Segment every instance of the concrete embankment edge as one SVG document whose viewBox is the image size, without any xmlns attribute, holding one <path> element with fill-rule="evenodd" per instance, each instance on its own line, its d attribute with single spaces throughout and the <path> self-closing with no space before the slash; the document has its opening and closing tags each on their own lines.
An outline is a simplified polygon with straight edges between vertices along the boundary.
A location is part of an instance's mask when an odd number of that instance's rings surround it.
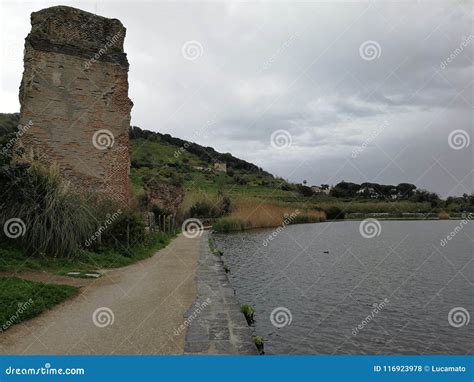
<svg viewBox="0 0 474 382">
<path fill-rule="evenodd" d="M 184 354 L 212 354 L 257 355 L 258 353 L 253 341 L 251 330 L 246 321 L 244 316 L 240 311 L 240 304 L 226 274 L 221 256 L 211 253 L 208 242 L 210 232 L 204 231 L 200 242 L 201 248 L 196 272 L 197 298 L 195 302 L 184 315 L 186 329 Z"/>
</svg>

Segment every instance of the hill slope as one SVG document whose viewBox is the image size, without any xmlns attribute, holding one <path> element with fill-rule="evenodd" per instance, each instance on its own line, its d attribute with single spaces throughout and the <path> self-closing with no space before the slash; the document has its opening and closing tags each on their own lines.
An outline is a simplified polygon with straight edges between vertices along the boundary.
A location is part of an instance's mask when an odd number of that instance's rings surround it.
<svg viewBox="0 0 474 382">
<path fill-rule="evenodd" d="M 219 190 L 224 189 L 236 195 L 244 194 L 248 196 L 268 194 L 285 182 L 253 164 L 235 157 L 229 153 L 219 153 L 211 147 L 206 147 L 164 134 L 143 130 L 138 127 L 130 127 L 130 135 L 131 181 L 134 193 L 138 196 L 143 192 L 143 184 L 153 179 L 159 182 L 182 186 L 186 189 L 186 197 L 185 204 L 190 205 L 196 200 L 205 198 L 211 201 Z M 5 114 L 0 114 L 0 145 L 5 144 L 16 133 L 19 120 L 19 113 Z M 221 172 L 214 169 L 214 163 L 226 163 L 228 172 Z"/>
<path fill-rule="evenodd" d="M 212 199 L 212 195 L 223 189 L 234 194 L 246 193 L 247 195 L 267 193 L 281 186 L 282 181 L 255 165 L 235 157 L 228 153 L 223 154 L 216 151 L 211 147 L 206 147 L 164 134 L 143 130 L 134 126 L 130 129 L 131 173 L 131 179 L 135 193 L 139 193 L 144 183 L 151 179 L 155 179 L 162 182 L 185 186 L 186 192 L 186 200 L 190 202 L 198 197 L 198 194 L 205 194 Z M 225 163 L 228 171 L 222 172 L 214 169 L 214 163 Z"/>
<path fill-rule="evenodd" d="M 304 209 L 322 209 L 326 211 L 332 208 L 343 210 L 349 214 L 387 213 L 393 216 L 399 216 L 403 213 L 432 213 L 434 205 L 427 200 L 416 198 L 417 194 L 407 200 L 390 201 L 386 198 L 381 200 L 372 200 L 333 192 L 333 196 L 321 195 L 303 196 L 302 186 L 285 182 L 253 164 L 235 157 L 228 153 L 219 153 L 211 147 L 206 147 L 164 134 L 143 130 L 137 127 L 130 127 L 131 184 L 134 194 L 138 197 L 144 194 L 144 185 L 152 179 L 159 183 L 181 186 L 185 189 L 185 198 L 181 209 L 185 214 L 197 203 L 207 202 L 214 205 L 222 202 L 223 194 L 227 195 L 233 206 L 246 203 L 278 205 L 283 208 Z M 6 142 L 15 133 L 19 115 L 15 114 L 0 114 L 0 145 Z M 466 211 L 466 205 L 472 204 L 472 197 L 467 201 L 456 198 L 447 202 L 445 207 L 440 200 L 435 211 L 443 207 L 454 212 Z M 213 168 L 215 163 L 224 163 L 228 166 L 226 173 Z"/>
</svg>

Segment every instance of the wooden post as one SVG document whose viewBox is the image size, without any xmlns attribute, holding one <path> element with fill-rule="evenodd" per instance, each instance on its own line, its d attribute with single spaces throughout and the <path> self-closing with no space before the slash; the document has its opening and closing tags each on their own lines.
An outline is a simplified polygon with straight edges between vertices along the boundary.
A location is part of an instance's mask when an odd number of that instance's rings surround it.
<svg viewBox="0 0 474 382">
<path fill-rule="evenodd" d="M 127 224 L 126 237 L 127 249 L 129 248 L 130 242 L 130 225 L 128 217 L 127 219 Z"/>
</svg>

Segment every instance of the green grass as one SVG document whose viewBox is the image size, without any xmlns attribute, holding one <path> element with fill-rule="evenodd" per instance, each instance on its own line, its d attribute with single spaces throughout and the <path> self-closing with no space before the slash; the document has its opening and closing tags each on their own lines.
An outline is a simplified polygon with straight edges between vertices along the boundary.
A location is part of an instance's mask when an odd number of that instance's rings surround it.
<svg viewBox="0 0 474 382">
<path fill-rule="evenodd" d="M 263 337 L 259 336 L 254 336 L 256 337 L 253 337 L 254 342 L 257 347 L 258 348 L 262 348 L 264 345 L 264 341 Z"/>
<path fill-rule="evenodd" d="M 40 257 L 30 257 L 21 250 L 10 248 L 0 248 L 0 271 L 11 272 L 22 270 L 44 270 L 63 275 L 73 271 L 86 272 L 93 272 L 100 269 L 123 267 L 152 256 L 155 252 L 169 244 L 171 237 L 164 234 L 160 233 L 152 236 L 148 243 L 130 248 L 128 256 L 123 255 L 117 250 L 110 250 L 100 253 L 95 253 L 86 251 L 82 251 L 75 257 L 70 259 L 62 258 Z"/>
<path fill-rule="evenodd" d="M 79 288 L 65 285 L 44 284 L 39 282 L 27 281 L 16 278 L 1 277 L 0 280 L 0 332 L 7 330 L 12 325 L 32 318 L 55 305 L 77 294 Z"/>
<path fill-rule="evenodd" d="M 249 326 L 250 325 L 254 323 L 254 318 L 255 310 L 251 305 L 245 304 L 243 305 L 241 305 L 240 310 L 244 315 Z"/>
</svg>

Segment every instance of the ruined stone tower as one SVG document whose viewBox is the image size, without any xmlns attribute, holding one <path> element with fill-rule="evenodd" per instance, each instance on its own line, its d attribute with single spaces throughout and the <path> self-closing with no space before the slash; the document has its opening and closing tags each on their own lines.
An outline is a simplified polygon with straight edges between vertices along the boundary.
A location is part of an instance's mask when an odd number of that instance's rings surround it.
<svg viewBox="0 0 474 382">
<path fill-rule="evenodd" d="M 57 165 L 64 178 L 70 183 L 73 190 L 98 193 L 126 205 L 129 199 L 129 182 L 128 178 L 130 165 L 128 146 L 128 133 L 132 103 L 128 97 L 128 60 L 122 48 L 126 30 L 119 20 L 104 18 L 72 7 L 56 6 L 32 13 L 31 18 L 32 30 L 25 40 L 24 71 L 20 89 L 21 116 L 20 125 L 30 127 L 16 143 L 16 160 L 21 161 L 34 159 L 46 165 Z"/>
</svg>

